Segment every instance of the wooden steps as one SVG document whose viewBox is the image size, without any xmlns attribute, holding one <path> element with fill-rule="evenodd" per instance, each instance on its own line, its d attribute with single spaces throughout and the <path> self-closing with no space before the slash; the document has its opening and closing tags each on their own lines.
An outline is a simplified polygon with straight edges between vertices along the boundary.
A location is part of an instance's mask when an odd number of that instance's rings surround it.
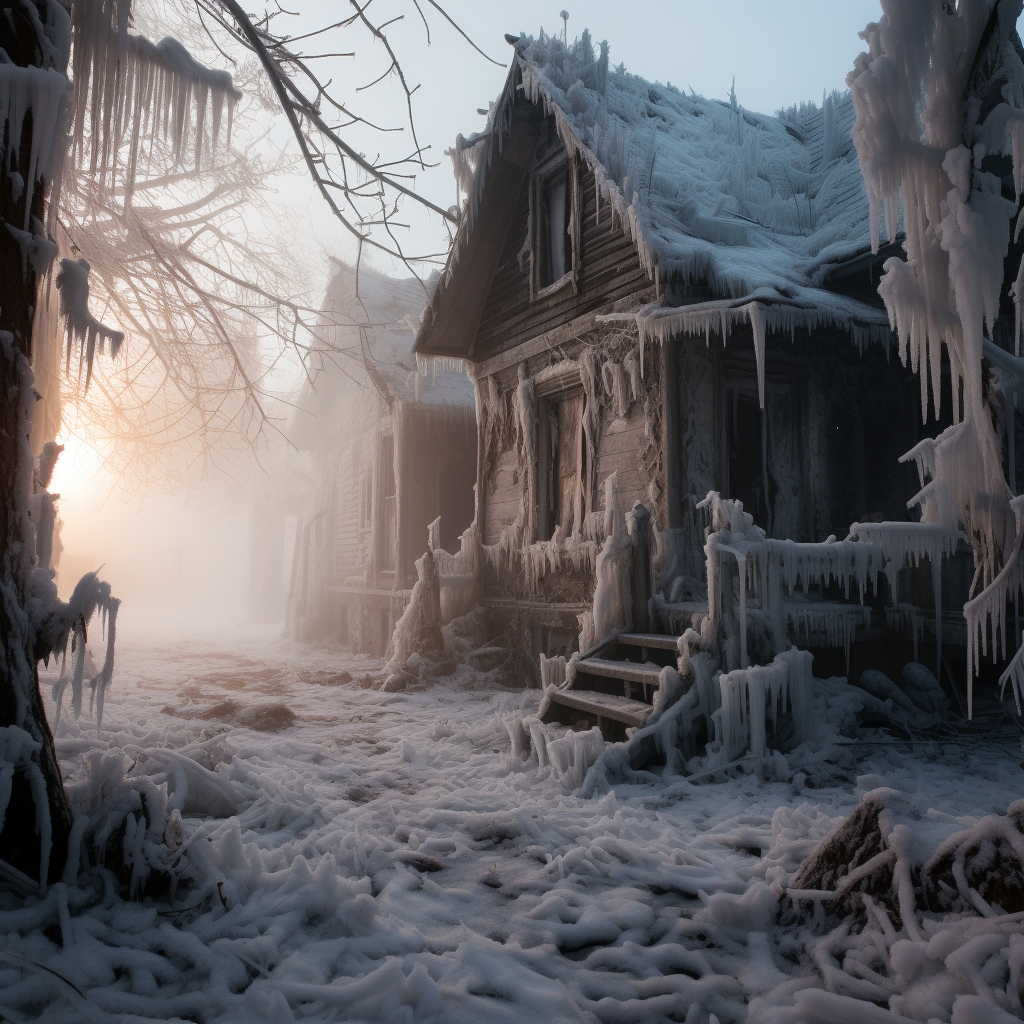
<svg viewBox="0 0 1024 1024">
<path fill-rule="evenodd" d="M 637 727 L 645 723 L 652 711 L 651 705 L 621 696 L 584 690 L 570 689 L 556 692 L 552 695 L 552 703 L 587 713 L 601 719 L 609 719 L 630 727 Z"/>
<path fill-rule="evenodd" d="M 640 632 L 620 634 L 609 638 L 583 655 L 577 664 L 573 687 L 551 691 L 551 704 L 543 721 L 557 721 L 577 728 L 581 721 L 599 725 L 606 739 L 613 742 L 626 739 L 626 729 L 640 727 L 650 720 L 663 666 L 647 660 L 648 652 L 675 654 L 679 638 L 675 636 Z M 629 656 L 643 660 L 630 661 Z"/>
<path fill-rule="evenodd" d="M 679 637 L 670 635 L 639 633 L 621 633 L 616 638 L 617 642 L 627 646 L 656 649 L 671 651 L 677 651 Z"/>
<path fill-rule="evenodd" d="M 586 658 L 577 663 L 577 672 L 618 680 L 640 683 L 650 686 L 658 686 L 662 667 L 651 664 L 646 664 L 597 658 Z"/>
</svg>

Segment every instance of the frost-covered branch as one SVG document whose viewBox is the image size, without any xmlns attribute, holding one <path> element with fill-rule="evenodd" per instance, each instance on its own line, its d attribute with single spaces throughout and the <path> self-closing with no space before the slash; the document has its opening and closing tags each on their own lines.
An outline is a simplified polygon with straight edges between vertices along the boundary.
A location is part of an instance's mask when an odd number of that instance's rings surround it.
<svg viewBox="0 0 1024 1024">
<path fill-rule="evenodd" d="M 406 164 L 412 174 L 425 168 L 425 148 L 418 142 L 411 100 L 416 87 L 409 87 L 398 56 L 387 39 L 386 23 L 373 22 L 366 14 L 367 5 L 352 4 L 355 14 L 324 29 L 291 39 L 271 32 L 269 15 L 258 21 L 249 17 L 235 0 L 198 0 L 198 5 L 238 41 L 255 53 L 270 81 L 291 128 L 308 171 L 327 207 L 362 244 L 373 247 L 407 263 L 438 258 L 439 253 L 408 255 L 388 228 L 398 199 L 406 199 L 454 224 L 455 214 L 436 205 L 400 180 L 399 169 Z M 352 112 L 349 105 L 333 97 L 327 84 L 322 83 L 307 62 L 315 56 L 294 48 L 294 42 L 327 32 L 348 30 L 360 25 L 374 41 L 383 46 L 390 62 L 381 79 L 395 74 L 404 92 L 413 147 L 408 157 L 397 161 L 369 160 L 341 133 L 356 123 L 382 132 L 386 131 Z M 343 125 L 334 126 L 322 115 L 325 105 L 348 119 Z M 449 23 L 454 23 L 438 4 L 431 4 Z M 377 219 L 378 205 L 387 211 L 382 222 Z M 312 99 L 300 81 L 315 90 Z"/>
</svg>

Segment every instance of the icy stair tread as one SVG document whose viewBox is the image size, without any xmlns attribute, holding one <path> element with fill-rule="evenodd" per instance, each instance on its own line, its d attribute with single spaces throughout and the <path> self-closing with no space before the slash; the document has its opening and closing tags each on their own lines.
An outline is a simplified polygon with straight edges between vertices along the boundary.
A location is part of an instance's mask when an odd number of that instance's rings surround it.
<svg viewBox="0 0 1024 1024">
<path fill-rule="evenodd" d="M 642 664 L 597 658 L 587 658 L 579 661 L 577 668 L 578 672 L 615 679 L 627 680 L 653 686 L 659 685 L 661 667 L 651 664 Z"/>
<path fill-rule="evenodd" d="M 570 689 L 555 692 L 551 697 L 554 703 L 584 711 L 602 717 L 616 720 L 630 726 L 639 726 L 646 722 L 652 711 L 651 705 L 622 696 L 583 690 Z"/>
<path fill-rule="evenodd" d="M 616 638 L 619 643 L 629 646 L 642 647 L 673 651 L 677 650 L 679 637 L 670 635 L 638 633 L 620 633 Z"/>
</svg>

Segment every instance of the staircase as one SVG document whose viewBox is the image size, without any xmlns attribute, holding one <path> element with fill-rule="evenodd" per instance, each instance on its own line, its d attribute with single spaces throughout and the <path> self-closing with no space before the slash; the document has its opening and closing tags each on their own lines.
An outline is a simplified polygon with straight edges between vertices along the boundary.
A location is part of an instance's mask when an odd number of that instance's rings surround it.
<svg viewBox="0 0 1024 1024">
<path fill-rule="evenodd" d="M 583 656 L 577 664 L 577 672 L 571 688 L 554 691 L 544 721 L 555 721 L 568 725 L 598 725 L 607 741 L 624 740 L 627 728 L 641 727 L 649 720 L 663 667 L 676 665 L 678 637 L 651 633 L 623 633 L 604 642 Z"/>
</svg>

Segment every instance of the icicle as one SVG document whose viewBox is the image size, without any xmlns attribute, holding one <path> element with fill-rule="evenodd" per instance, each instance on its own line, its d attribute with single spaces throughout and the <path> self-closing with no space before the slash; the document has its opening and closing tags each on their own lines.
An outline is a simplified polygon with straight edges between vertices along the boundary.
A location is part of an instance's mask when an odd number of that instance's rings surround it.
<svg viewBox="0 0 1024 1024">
<path fill-rule="evenodd" d="M 90 264 L 83 258 L 76 260 L 63 258 L 55 282 L 60 298 L 60 314 L 65 319 L 69 362 L 73 339 L 86 344 L 81 362 L 86 368 L 86 392 L 91 378 L 97 338 L 101 352 L 105 342 L 109 341 L 111 358 L 116 358 L 124 337 L 123 332 L 107 327 L 94 318 L 88 309 Z"/>
<path fill-rule="evenodd" d="M 162 137 L 170 142 L 178 165 L 190 134 L 194 134 L 194 170 L 201 170 L 204 152 L 213 160 L 226 109 L 227 115 L 226 142 L 229 146 L 234 103 L 240 98 L 229 73 L 207 68 L 195 61 L 179 41 L 167 37 L 157 44 L 128 32 L 130 0 L 93 0 L 72 7 L 72 27 L 76 71 L 74 156 L 91 170 L 91 186 L 112 195 L 119 176 L 118 165 L 126 151 L 127 163 L 122 169 L 125 209 L 131 205 L 134 178 L 143 142 Z M 204 137 L 208 112 L 211 125 L 210 147 L 205 147 Z"/>
<path fill-rule="evenodd" d="M 1001 675 L 999 680 L 1000 688 L 1000 700 L 1005 699 L 1005 686 L 1010 682 L 1014 697 L 1018 716 L 1024 715 L 1024 636 L 1022 636 L 1020 646 L 1007 667 Z"/>
<path fill-rule="evenodd" d="M 40 177 L 47 183 L 56 182 L 63 157 L 65 112 L 68 106 L 69 82 L 65 76 L 52 68 L 21 67 L 11 63 L 1 63 L 0 68 L 0 123 L 6 120 L 10 151 L 8 158 L 17 163 L 26 115 L 31 111 L 32 117 L 31 149 L 28 164 L 29 179 L 23 186 L 26 190 L 23 230 L 29 231 L 34 191 Z"/>
<path fill-rule="evenodd" d="M 746 306 L 753 335 L 758 382 L 759 407 L 764 410 L 765 370 L 765 323 L 762 309 L 759 303 L 754 302 Z"/>
</svg>

